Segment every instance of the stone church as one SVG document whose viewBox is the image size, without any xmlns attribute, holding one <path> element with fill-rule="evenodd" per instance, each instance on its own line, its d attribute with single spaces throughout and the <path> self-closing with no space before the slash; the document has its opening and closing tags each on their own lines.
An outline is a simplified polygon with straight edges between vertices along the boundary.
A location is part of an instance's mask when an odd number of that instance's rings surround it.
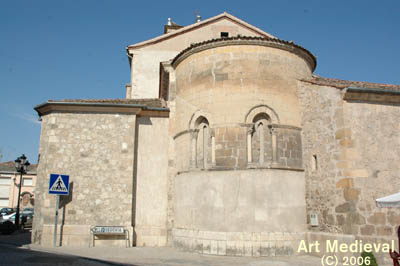
<svg viewBox="0 0 400 266">
<path fill-rule="evenodd" d="M 397 227 L 400 223 L 400 211 L 376 208 L 375 199 L 399 191 L 400 125 L 400 86 L 333 79 L 314 75 L 316 57 L 308 50 L 290 41 L 282 40 L 227 13 L 222 14 L 187 26 L 177 25 L 169 20 L 163 35 L 126 47 L 131 71 L 131 81 L 126 87 L 126 99 L 94 99 L 50 100 L 35 107 L 42 121 L 34 222 L 32 243 L 51 246 L 53 239 L 55 196 L 48 194 L 49 174 L 54 173 L 69 175 L 71 192 L 61 203 L 58 234 L 62 245 L 87 246 L 90 240 L 90 227 L 96 225 L 126 226 L 134 246 L 172 246 L 186 251 L 217 255 L 254 256 L 296 255 L 300 241 L 324 241 L 328 239 L 351 243 L 355 240 L 389 242 L 396 238 Z M 123 240 L 103 238 L 98 240 L 100 245 L 124 245 Z"/>
</svg>

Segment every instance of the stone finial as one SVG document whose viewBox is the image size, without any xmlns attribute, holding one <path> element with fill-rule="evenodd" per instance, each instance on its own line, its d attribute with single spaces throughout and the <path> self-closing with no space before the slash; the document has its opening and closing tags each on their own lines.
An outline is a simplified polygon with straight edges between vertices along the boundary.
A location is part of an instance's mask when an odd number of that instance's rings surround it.
<svg viewBox="0 0 400 266">
<path fill-rule="evenodd" d="M 168 18 L 168 20 L 167 25 L 170 26 L 172 25 L 171 18 Z"/>
<path fill-rule="evenodd" d="M 201 21 L 201 17 L 198 13 L 196 16 L 196 23 Z"/>
</svg>

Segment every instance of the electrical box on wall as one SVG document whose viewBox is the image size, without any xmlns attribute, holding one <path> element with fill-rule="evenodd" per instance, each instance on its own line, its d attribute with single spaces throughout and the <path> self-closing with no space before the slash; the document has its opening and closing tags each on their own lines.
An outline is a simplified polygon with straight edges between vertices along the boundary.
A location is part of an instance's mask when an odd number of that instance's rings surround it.
<svg viewBox="0 0 400 266">
<path fill-rule="evenodd" d="M 313 213 L 311 214 L 310 215 L 310 225 L 313 226 L 317 226 L 319 225 L 318 220 L 318 214 L 314 213 Z"/>
</svg>

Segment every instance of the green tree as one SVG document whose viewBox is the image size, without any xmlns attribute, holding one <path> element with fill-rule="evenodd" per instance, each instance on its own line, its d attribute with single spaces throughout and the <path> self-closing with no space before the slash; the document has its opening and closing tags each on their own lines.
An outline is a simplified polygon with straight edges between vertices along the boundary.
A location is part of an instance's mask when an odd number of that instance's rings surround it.
<svg viewBox="0 0 400 266">
<path fill-rule="evenodd" d="M 363 264 L 360 266 L 378 266 L 378 264 L 375 257 L 372 252 L 368 252 L 364 251 L 361 254 L 362 259 L 363 257 Z"/>
</svg>

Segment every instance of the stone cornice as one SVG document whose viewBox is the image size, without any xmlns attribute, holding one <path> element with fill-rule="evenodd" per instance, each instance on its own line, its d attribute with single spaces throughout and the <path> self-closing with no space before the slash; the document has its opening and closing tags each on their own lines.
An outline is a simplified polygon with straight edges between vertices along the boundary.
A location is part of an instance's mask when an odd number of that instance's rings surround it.
<svg viewBox="0 0 400 266">
<path fill-rule="evenodd" d="M 302 128 L 294 126 L 288 125 L 276 124 L 272 124 L 267 126 L 271 128 L 276 128 L 289 129 L 301 131 L 302 129 Z"/>
<path fill-rule="evenodd" d="M 189 47 L 184 50 L 180 53 L 173 59 L 171 64 L 175 68 L 185 59 L 191 55 L 205 50 L 220 47 L 238 45 L 252 45 L 269 47 L 284 50 L 297 55 L 305 60 L 309 65 L 311 70 L 314 71 L 316 67 L 316 59 L 314 55 L 310 52 L 304 48 L 291 42 L 286 41 L 273 38 L 253 37 L 239 36 L 234 37 L 214 39 L 207 41 L 199 43 L 193 44 Z"/>
<path fill-rule="evenodd" d="M 364 102 L 381 103 L 400 104 L 400 91 L 396 90 L 391 90 L 379 88 L 360 88 L 350 87 L 345 89 L 345 91 L 343 99 L 350 102 Z"/>
<path fill-rule="evenodd" d="M 304 168 L 298 168 L 279 166 L 253 166 L 237 168 L 231 167 L 218 166 L 214 166 L 209 168 L 204 169 L 198 168 L 187 170 L 178 171 L 177 174 L 178 175 L 186 173 L 194 172 L 199 171 L 197 172 L 204 171 L 243 171 L 254 170 L 252 171 L 261 170 L 269 170 L 273 171 L 274 170 L 295 171 L 300 172 L 304 172 Z"/>
<path fill-rule="evenodd" d="M 233 123 L 229 124 L 217 124 L 210 127 L 210 131 L 213 131 L 218 128 L 238 128 L 236 127 L 242 128 L 246 128 L 249 130 L 253 130 L 254 124 L 255 123 Z M 289 125 L 273 124 L 269 124 L 268 126 L 269 128 L 278 129 L 289 129 L 301 131 L 303 129 L 302 128 L 294 126 Z M 184 130 L 179 132 L 173 136 L 174 140 L 183 135 L 191 133 L 197 132 L 200 130 L 196 129 L 187 129 L 189 130 Z M 211 133 L 214 134 L 216 133 Z"/>
<path fill-rule="evenodd" d="M 75 113 L 79 112 L 88 113 L 90 112 L 95 113 L 111 113 L 134 114 L 144 116 L 169 117 L 169 109 L 164 107 L 149 107 L 144 105 L 136 104 L 126 104 L 104 103 L 97 103 L 75 102 L 46 102 L 46 103 L 39 105 L 34 108 L 37 112 L 39 116 L 46 115 L 53 112 L 58 112 Z"/>
</svg>

